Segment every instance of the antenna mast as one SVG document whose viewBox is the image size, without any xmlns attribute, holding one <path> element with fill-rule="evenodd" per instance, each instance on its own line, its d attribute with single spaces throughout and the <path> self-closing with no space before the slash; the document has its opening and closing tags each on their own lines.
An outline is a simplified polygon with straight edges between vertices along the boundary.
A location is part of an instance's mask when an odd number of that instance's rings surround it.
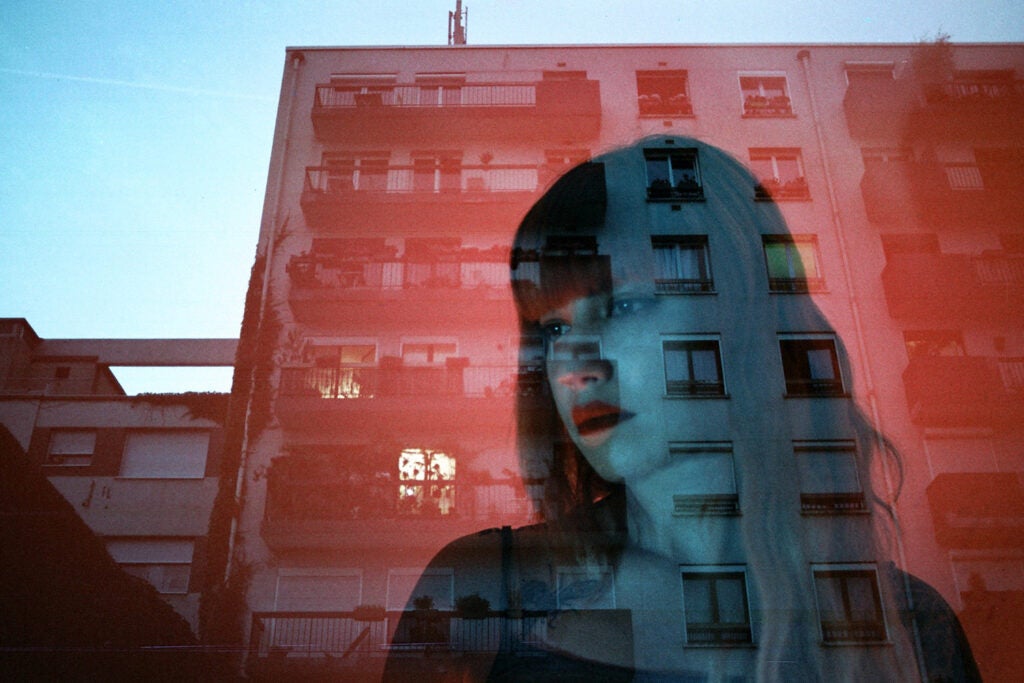
<svg viewBox="0 0 1024 683">
<path fill-rule="evenodd" d="M 448 17 L 448 45 L 466 45 L 468 21 L 468 8 L 462 9 L 462 0 L 456 0 L 456 7 L 454 11 L 450 11 Z"/>
</svg>

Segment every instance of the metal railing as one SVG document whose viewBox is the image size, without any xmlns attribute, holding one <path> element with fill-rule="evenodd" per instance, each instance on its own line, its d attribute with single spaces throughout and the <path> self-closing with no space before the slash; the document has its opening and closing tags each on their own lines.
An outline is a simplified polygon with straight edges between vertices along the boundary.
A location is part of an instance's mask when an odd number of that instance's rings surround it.
<svg viewBox="0 0 1024 683">
<path fill-rule="evenodd" d="M 315 106 L 320 108 L 395 107 L 435 108 L 444 107 L 530 107 L 536 105 L 536 84 L 532 82 L 511 82 L 503 83 L 468 84 L 439 86 L 417 85 L 373 86 L 362 88 L 343 85 L 321 84 L 316 86 Z"/>
<path fill-rule="evenodd" d="M 928 99 L 931 102 L 946 100 L 992 100 L 1018 98 L 1024 98 L 1024 81 L 1002 82 L 956 81 L 947 83 L 933 84 L 927 89 Z"/>
<path fill-rule="evenodd" d="M 396 396 L 455 396 L 484 398 L 532 394 L 545 391 L 546 383 L 538 372 L 521 369 L 517 366 L 473 366 L 461 367 L 399 366 L 394 368 L 368 367 L 327 368 L 305 367 L 287 367 L 282 369 L 280 395 L 289 398 L 350 399 L 367 399 Z"/>
<path fill-rule="evenodd" d="M 289 263 L 289 275 L 294 286 L 304 288 L 341 289 L 369 289 L 392 290 L 475 288 L 504 288 L 508 282 L 508 266 L 504 260 L 399 261 L 379 261 L 345 260 L 335 256 L 313 254 L 294 256 Z"/>
<path fill-rule="evenodd" d="M 491 164 L 487 165 L 441 164 L 432 167 L 411 165 L 324 166 L 306 167 L 304 190 L 335 195 L 355 192 L 366 193 L 414 193 L 535 192 L 538 187 L 539 167 L 532 165 Z"/>
<path fill-rule="evenodd" d="M 375 621 L 361 621 L 354 618 L 355 612 L 291 612 L 253 612 L 250 645 L 250 653 L 258 658 L 326 656 L 348 658 L 377 654 L 389 650 L 409 652 L 442 650 L 453 653 L 498 652 L 519 652 L 533 649 L 533 644 L 543 639 L 547 624 L 547 612 L 492 612 L 480 618 L 467 618 L 451 612 L 435 612 L 418 620 L 414 613 L 389 611 L 384 619 Z M 389 623 L 398 623 L 392 640 L 388 638 Z"/>
</svg>

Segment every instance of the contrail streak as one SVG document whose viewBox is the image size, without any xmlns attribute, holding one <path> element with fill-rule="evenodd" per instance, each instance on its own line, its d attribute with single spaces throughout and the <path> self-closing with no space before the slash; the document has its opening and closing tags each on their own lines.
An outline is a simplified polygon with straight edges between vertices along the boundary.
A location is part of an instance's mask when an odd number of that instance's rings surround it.
<svg viewBox="0 0 1024 683">
<path fill-rule="evenodd" d="M 141 89 L 238 99 L 252 100 L 264 102 L 274 102 L 275 98 L 261 96 L 242 93 L 219 91 L 151 83 L 143 83 L 114 79 L 71 75 L 6 68 L 0 67 L 0 72 L 46 79 L 62 80 L 120 86 Z"/>
</svg>

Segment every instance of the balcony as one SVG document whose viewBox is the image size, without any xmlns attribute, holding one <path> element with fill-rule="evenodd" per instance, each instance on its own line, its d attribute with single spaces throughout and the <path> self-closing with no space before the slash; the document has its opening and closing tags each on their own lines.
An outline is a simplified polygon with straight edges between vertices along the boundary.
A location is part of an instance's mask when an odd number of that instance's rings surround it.
<svg viewBox="0 0 1024 683">
<path fill-rule="evenodd" d="M 512 230 L 536 198 L 538 188 L 543 187 L 563 169 L 549 166 L 488 164 L 467 165 L 455 164 L 432 167 L 409 165 L 384 165 L 357 172 L 355 167 L 306 167 L 301 206 L 307 224 L 315 230 L 326 229 L 333 230 L 394 225 L 462 229 L 469 222 L 476 228 Z"/>
<path fill-rule="evenodd" d="M 591 140 L 599 133 L 601 118 L 600 89 L 598 80 L 580 79 L 546 79 L 528 82 L 467 83 L 445 88 L 441 98 L 437 86 L 403 85 L 376 87 L 374 92 L 361 93 L 350 87 L 328 84 L 317 85 L 312 110 L 312 121 L 317 138 L 324 141 L 374 141 L 454 142 L 477 138 L 489 141 L 570 143 Z"/>
<path fill-rule="evenodd" d="M 272 549 L 348 547 L 379 547 L 385 533 L 388 545 L 397 548 L 414 548 L 440 534 L 450 536 L 501 524 L 528 523 L 535 513 L 520 478 L 496 479 L 467 469 L 458 457 L 435 452 L 435 460 L 420 461 L 441 465 L 416 468 L 417 462 L 407 462 L 407 456 L 368 446 L 348 454 L 292 454 L 275 459 L 266 474 L 267 490 L 261 534 Z"/>
<path fill-rule="evenodd" d="M 514 325 L 509 279 L 507 250 L 498 248 L 487 250 L 462 249 L 444 254 L 425 256 L 422 260 L 400 259 L 380 260 L 326 253 L 303 254 L 292 257 L 288 265 L 290 282 L 289 303 L 297 320 L 308 323 L 328 325 L 355 318 L 372 322 L 380 328 L 399 327 L 417 322 L 441 324 L 446 316 L 464 324 L 468 321 L 497 325 L 505 323 Z"/>
<path fill-rule="evenodd" d="M 957 80 L 945 83 L 931 83 L 923 85 L 924 104 L 909 115 L 907 132 L 916 138 L 977 140 L 981 138 L 1018 140 L 1024 131 L 1024 81 L 1005 80 L 993 81 Z"/>
<path fill-rule="evenodd" d="M 894 139 L 901 138 L 906 128 L 908 116 L 914 105 L 913 91 L 905 81 L 890 80 L 854 81 L 849 84 L 843 101 L 843 105 L 850 136 L 859 139 Z"/>
<path fill-rule="evenodd" d="M 906 395 L 912 421 L 916 424 L 929 427 L 962 427 L 967 426 L 996 427 L 1019 423 L 1024 416 L 1024 360 L 961 356 L 924 356 L 912 359 L 903 374 Z"/>
<path fill-rule="evenodd" d="M 959 549 L 1024 548 L 1024 488 L 1017 473 L 972 472 L 968 473 L 944 473 L 937 475 L 926 491 L 938 542 L 946 549 Z"/>
<path fill-rule="evenodd" d="M 322 430 L 328 433 L 353 434 L 371 418 L 378 423 L 389 424 L 396 434 L 404 430 L 411 434 L 477 434 L 493 434 L 494 429 L 508 427 L 515 413 L 514 403 L 517 395 L 547 391 L 547 385 L 540 371 L 509 366 L 467 366 L 467 359 L 450 359 L 444 366 L 403 366 L 399 358 L 383 358 L 379 367 L 328 368 L 283 367 L 277 405 L 277 415 L 285 429 Z"/>
<path fill-rule="evenodd" d="M 958 324 L 965 320 L 1017 319 L 1020 311 L 1020 302 L 1024 300 L 1024 256 L 997 253 L 975 256 L 963 254 L 897 254 L 890 257 L 882 275 L 882 282 L 890 313 L 896 319 L 941 323 Z"/>
<path fill-rule="evenodd" d="M 871 222 L 884 224 L 905 223 L 914 221 L 918 215 L 915 182 L 918 165 L 910 161 L 890 161 L 883 163 L 867 164 L 860 183 L 861 192 L 867 216 Z"/>
</svg>

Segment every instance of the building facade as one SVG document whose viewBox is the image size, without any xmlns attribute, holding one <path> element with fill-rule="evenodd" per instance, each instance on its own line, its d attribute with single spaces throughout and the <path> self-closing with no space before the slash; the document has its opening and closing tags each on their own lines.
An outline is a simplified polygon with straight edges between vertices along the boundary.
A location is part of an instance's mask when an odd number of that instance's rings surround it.
<svg viewBox="0 0 1024 683">
<path fill-rule="evenodd" d="M 728 328 L 659 328 L 665 403 L 684 407 L 704 431 L 665 441 L 666 451 L 704 464 L 672 497 L 681 526 L 703 517 L 756 516 L 750 497 L 757 487 L 745 467 L 764 448 L 786 466 L 788 523 L 800 538 L 826 537 L 888 513 L 872 505 L 866 490 L 893 504 L 895 564 L 931 584 L 960 616 L 986 677 L 1020 672 L 1020 658 L 1006 645 L 1005 623 L 1020 624 L 1024 605 L 1024 432 L 1024 331 L 1020 316 L 1024 294 L 1024 195 L 1015 180 L 1023 166 L 1024 49 L 1019 45 L 951 45 L 941 42 L 921 45 L 595 46 L 400 48 L 289 48 L 244 338 L 257 346 L 239 464 L 239 514 L 231 535 L 232 566 L 250 575 L 245 619 L 249 671 L 256 676 L 352 668 L 374 676 L 387 657 L 459 656 L 493 646 L 515 651 L 548 610 L 485 584 L 470 566 L 426 566 L 448 542 L 484 530 L 552 520 L 543 503 L 544 472 L 519 472 L 516 409 L 525 393 L 546 392 L 543 343 L 521 333 L 512 301 L 509 265 L 516 226 L 551 184 L 579 162 L 642 139 L 645 180 L 633 207 L 656 275 L 652 291 L 684 320 L 724 314 L 736 300 L 719 277 L 733 258 L 700 212 L 714 200 L 716 168 L 687 139 L 714 145 L 750 170 L 744 201 L 777 208 L 788 229 L 759 235 L 759 272 L 743 302 L 782 311 L 812 305 L 829 323 L 816 329 L 778 328 L 762 346 L 740 348 Z M 851 604 L 826 619 L 825 596 L 866 580 L 877 597 L 882 566 L 867 550 L 823 556 L 806 543 L 804 588 L 817 595 L 818 615 L 810 620 L 820 650 L 875 647 L 897 615 L 876 613 L 853 637 Z M 831 433 L 815 418 L 839 401 L 854 404 L 897 457 L 866 471 L 848 430 Z M 697 661 L 721 647 L 741 662 L 760 646 L 757 595 L 743 593 L 742 643 L 704 643 L 681 607 L 679 641 L 667 644 Z M 669 601 L 742 585 L 743 565 L 689 567 L 683 563 Z M 579 239 L 541 244 L 533 260 L 600 251 Z M 763 396 L 741 395 L 740 368 L 761 368 Z M 413 610 L 429 613 L 433 626 L 416 635 L 398 623 Z M 751 434 L 752 414 L 736 408 L 758 403 L 775 418 Z M 574 581 L 552 569 L 555 585 Z M 530 255 L 515 257 L 528 272 Z"/>
<path fill-rule="evenodd" d="M 211 512 L 218 486 L 227 404 L 227 395 L 126 395 L 109 367 L 121 365 L 232 365 L 237 342 L 233 340 L 143 340 L 41 339 L 25 319 L 4 319 L 0 321 L 0 420 L 56 489 L 97 536 L 122 569 L 149 582 L 170 605 L 197 630 Z"/>
</svg>

